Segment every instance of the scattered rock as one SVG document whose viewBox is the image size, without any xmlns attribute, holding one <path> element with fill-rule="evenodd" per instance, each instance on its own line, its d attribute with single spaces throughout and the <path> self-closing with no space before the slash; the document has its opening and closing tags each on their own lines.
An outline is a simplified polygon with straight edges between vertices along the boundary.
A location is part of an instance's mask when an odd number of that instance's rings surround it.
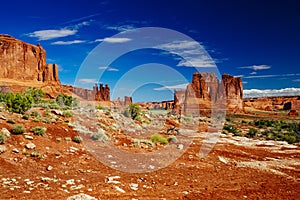
<svg viewBox="0 0 300 200">
<path fill-rule="evenodd" d="M 4 145 L 0 145 L 0 153 L 4 153 L 6 151 L 6 147 Z"/>
<path fill-rule="evenodd" d="M 138 189 L 138 184 L 134 183 L 130 183 L 129 186 L 132 190 L 137 191 Z"/>
<path fill-rule="evenodd" d="M 19 150 L 15 148 L 11 150 L 13 151 L 11 152 L 18 153 L 19 153 Z"/>
<path fill-rule="evenodd" d="M 125 191 L 119 187 L 118 186 L 114 186 L 114 187 L 118 192 L 125 193 Z"/>
<path fill-rule="evenodd" d="M 182 150 L 184 146 L 182 145 L 184 144 L 178 144 L 177 149 Z"/>
<path fill-rule="evenodd" d="M 10 137 L 10 130 L 9 132 L 6 128 L 2 128 L 1 131 L 5 136 L 6 137 Z"/>
<path fill-rule="evenodd" d="M 114 180 L 116 179 L 120 179 L 120 176 L 110 176 L 112 177 L 107 177 L 107 183 L 119 184 L 121 182 Z"/>
<path fill-rule="evenodd" d="M 228 162 L 224 157 L 220 156 L 218 156 L 219 161 L 220 161 L 225 164 L 229 163 Z"/>
<path fill-rule="evenodd" d="M 73 196 L 68 197 L 66 200 L 97 200 L 97 198 L 90 196 L 86 194 L 81 193 Z"/>
<path fill-rule="evenodd" d="M 24 135 L 25 139 L 32 140 L 33 140 L 33 137 L 29 135 L 25 134 L 27 135 Z"/>
<path fill-rule="evenodd" d="M 0 119 L 2 120 L 6 120 L 6 118 L 4 116 L 0 115 Z"/>
<path fill-rule="evenodd" d="M 24 146 L 28 149 L 35 149 L 36 147 L 37 146 L 33 143 L 28 143 Z"/>
<path fill-rule="evenodd" d="M 53 168 L 53 167 L 49 165 L 46 169 L 47 171 L 51 171 Z"/>
</svg>

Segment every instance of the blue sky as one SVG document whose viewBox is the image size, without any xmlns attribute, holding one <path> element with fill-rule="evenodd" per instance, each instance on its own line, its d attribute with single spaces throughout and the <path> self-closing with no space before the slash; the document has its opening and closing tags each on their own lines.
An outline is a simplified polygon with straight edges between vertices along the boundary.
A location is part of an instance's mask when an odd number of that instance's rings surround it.
<svg viewBox="0 0 300 200">
<path fill-rule="evenodd" d="M 172 91 L 174 87 L 182 88 L 187 82 L 191 81 L 192 73 L 196 71 L 209 71 L 214 69 L 205 61 L 206 57 L 190 57 L 195 43 L 177 43 L 164 49 L 143 49 L 126 53 L 107 66 L 95 65 L 93 77 L 76 76 L 84 61 L 97 45 L 104 43 L 123 46 L 130 45 L 132 38 L 126 38 L 121 35 L 115 36 L 123 31 L 130 31 L 144 27 L 160 27 L 177 31 L 188 36 L 200 44 L 206 51 L 221 74 L 226 73 L 243 77 L 245 95 L 300 94 L 300 59 L 300 15 L 299 11 L 300 5 L 297 1 L 237 1 L 193 1 L 189 0 L 181 1 L 136 1 L 118 1 L 114 0 L 100 1 L 91 0 L 87 1 L 29 1 L 6 1 L 1 3 L 0 21 L 1 33 L 5 33 L 27 42 L 35 44 L 39 43 L 47 50 L 47 63 L 57 63 L 60 67 L 60 81 L 65 84 L 73 84 L 77 81 L 84 87 L 90 87 L 97 81 L 110 84 L 113 98 L 127 94 L 133 95 L 135 101 L 172 99 Z M 154 83 L 149 84 L 141 83 L 137 89 L 129 91 L 125 88 L 130 81 L 144 80 L 153 76 Z M 175 48 L 179 51 L 184 51 L 188 57 L 192 58 L 191 62 L 195 67 L 189 66 L 180 56 L 172 54 Z M 144 66 L 147 73 L 142 73 L 125 76 L 128 72 L 132 72 L 139 66 Z M 174 69 L 170 73 L 180 73 L 182 77 L 169 77 L 164 74 L 170 69 Z M 147 72 L 147 63 L 153 63 L 151 70 Z M 127 77 L 127 83 L 121 77 Z M 174 42 L 178 42 L 178 38 L 174 38 Z"/>
</svg>

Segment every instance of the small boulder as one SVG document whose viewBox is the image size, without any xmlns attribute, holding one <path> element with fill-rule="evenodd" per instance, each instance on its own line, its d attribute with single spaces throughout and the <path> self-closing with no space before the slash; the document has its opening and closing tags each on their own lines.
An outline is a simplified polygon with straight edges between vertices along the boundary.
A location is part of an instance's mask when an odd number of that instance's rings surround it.
<svg viewBox="0 0 300 200">
<path fill-rule="evenodd" d="M 6 147 L 4 145 L 0 145 L 0 153 L 4 153 L 6 151 Z"/>
<path fill-rule="evenodd" d="M 1 131 L 5 136 L 6 137 L 10 137 L 10 131 L 5 128 L 2 128 Z"/>
<path fill-rule="evenodd" d="M 291 111 L 287 114 L 290 116 L 294 116 L 295 117 L 299 116 L 299 113 L 295 110 L 289 110 Z"/>
<path fill-rule="evenodd" d="M 35 149 L 36 147 L 37 146 L 33 143 L 28 143 L 24 146 L 28 149 Z"/>
<path fill-rule="evenodd" d="M 68 197 L 66 200 L 97 200 L 97 198 L 90 196 L 86 194 L 81 193 L 73 196 Z"/>
</svg>

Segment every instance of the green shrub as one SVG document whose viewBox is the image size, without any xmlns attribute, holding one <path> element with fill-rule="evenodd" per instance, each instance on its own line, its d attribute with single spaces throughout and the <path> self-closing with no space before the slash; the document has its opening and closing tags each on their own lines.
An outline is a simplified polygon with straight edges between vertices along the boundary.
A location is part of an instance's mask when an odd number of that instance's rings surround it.
<svg viewBox="0 0 300 200">
<path fill-rule="evenodd" d="M 13 134 L 22 134 L 26 131 L 25 130 L 24 126 L 20 124 L 17 124 L 13 126 L 12 131 Z"/>
<path fill-rule="evenodd" d="M 81 139 L 83 138 L 79 136 L 75 136 L 73 139 L 73 141 L 77 143 L 81 143 L 83 139 Z"/>
<path fill-rule="evenodd" d="M 46 130 L 48 130 L 44 127 L 38 126 L 35 127 L 30 130 L 30 131 L 34 133 L 34 135 L 36 135 L 45 136 L 46 134 Z"/>
<path fill-rule="evenodd" d="M 150 138 L 150 140 L 154 143 L 160 143 L 164 145 L 168 144 L 168 142 L 167 138 L 166 138 L 161 135 L 157 133 L 155 134 L 153 134 Z"/>
<path fill-rule="evenodd" d="M 72 117 L 73 116 L 73 112 L 70 110 L 65 110 L 67 111 L 63 111 L 63 113 L 62 113 L 64 117 Z"/>
<path fill-rule="evenodd" d="M 14 94 L 10 92 L 5 95 L 5 97 L 4 101 L 8 110 L 11 112 L 19 113 L 23 113 L 30 109 L 32 106 L 33 100 L 32 96 L 28 94 L 24 94 L 18 93 Z"/>
<path fill-rule="evenodd" d="M 250 138 L 257 136 L 258 130 L 254 128 L 250 128 L 248 132 L 246 133 L 246 137 L 252 137 Z"/>
<path fill-rule="evenodd" d="M 34 88 L 27 88 L 24 93 L 31 96 L 33 99 L 33 103 L 35 103 L 36 104 L 41 102 L 41 99 L 45 97 L 45 93 L 40 89 Z"/>
<path fill-rule="evenodd" d="M 33 157 L 39 157 L 40 155 L 40 153 L 35 151 L 31 153 L 30 156 Z"/>
<path fill-rule="evenodd" d="M 32 111 L 30 115 L 33 117 L 40 117 L 41 115 L 39 111 L 35 110 L 33 111 Z"/>
<path fill-rule="evenodd" d="M 129 108 L 129 112 L 130 116 L 133 120 L 138 120 L 140 118 L 141 110 L 140 112 L 140 107 L 136 104 L 130 104 Z"/>
<path fill-rule="evenodd" d="M 99 141 L 103 142 L 108 140 L 109 139 L 104 130 L 103 129 L 99 129 L 97 133 L 95 133 L 91 134 L 90 138 L 93 140 Z"/>
<path fill-rule="evenodd" d="M 8 118 L 7 123 L 14 124 L 15 124 L 15 123 L 14 119 L 9 119 Z"/>
<path fill-rule="evenodd" d="M 1 131 L 0 132 L 0 144 L 4 144 L 6 140 L 7 139 L 5 134 Z"/>
<path fill-rule="evenodd" d="M 28 114 L 24 114 L 22 117 L 23 119 L 28 120 L 30 117 L 30 115 Z"/>
<path fill-rule="evenodd" d="M 59 94 L 56 99 L 57 104 L 60 106 L 66 106 L 70 107 L 72 106 L 76 106 L 78 105 L 78 101 L 77 99 L 72 97 L 73 96 L 69 96 L 64 94 Z"/>
</svg>

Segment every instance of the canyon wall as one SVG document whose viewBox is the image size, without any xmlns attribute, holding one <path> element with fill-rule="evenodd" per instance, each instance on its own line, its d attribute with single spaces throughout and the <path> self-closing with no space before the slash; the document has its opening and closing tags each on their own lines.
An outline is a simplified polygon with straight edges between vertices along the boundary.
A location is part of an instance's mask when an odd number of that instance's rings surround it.
<svg viewBox="0 0 300 200">
<path fill-rule="evenodd" d="M 22 81 L 45 82 L 49 82 L 53 83 L 60 84 L 60 81 L 58 77 L 58 66 L 55 64 L 46 64 L 46 51 L 39 45 L 32 45 L 16 39 L 11 36 L 7 35 L 0 35 L 0 78 Z"/>
</svg>

